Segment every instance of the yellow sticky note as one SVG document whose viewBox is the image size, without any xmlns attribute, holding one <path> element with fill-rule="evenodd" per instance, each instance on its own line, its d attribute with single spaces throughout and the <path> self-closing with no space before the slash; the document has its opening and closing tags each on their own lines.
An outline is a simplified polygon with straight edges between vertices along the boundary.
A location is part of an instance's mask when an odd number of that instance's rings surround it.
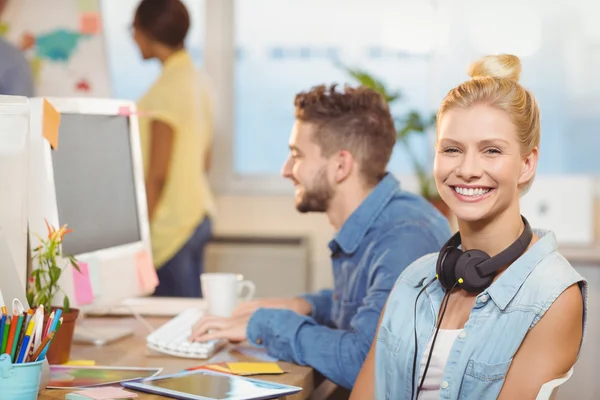
<svg viewBox="0 0 600 400">
<path fill-rule="evenodd" d="M 95 364 L 96 364 L 94 360 L 71 360 L 62 365 L 79 366 L 95 366 Z"/>
<path fill-rule="evenodd" d="M 233 372 L 229 370 L 229 369 L 216 364 L 212 364 L 210 365 L 206 365 L 205 368 L 213 370 L 220 372 L 227 373 L 229 373 Z"/>
<path fill-rule="evenodd" d="M 60 119 L 60 113 L 53 107 L 51 103 L 44 99 L 43 102 L 43 121 L 42 134 L 48 141 L 54 150 L 58 148 L 58 142 Z"/>
<path fill-rule="evenodd" d="M 257 362 L 234 362 L 230 363 L 226 363 L 231 372 L 238 375 L 246 375 L 269 374 L 280 374 L 284 373 L 277 363 Z"/>
</svg>

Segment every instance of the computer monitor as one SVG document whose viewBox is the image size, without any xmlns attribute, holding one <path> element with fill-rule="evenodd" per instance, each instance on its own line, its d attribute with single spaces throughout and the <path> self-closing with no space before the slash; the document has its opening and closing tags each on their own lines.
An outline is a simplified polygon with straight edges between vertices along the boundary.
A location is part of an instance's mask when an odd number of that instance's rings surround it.
<svg viewBox="0 0 600 400">
<path fill-rule="evenodd" d="M 45 219 L 56 228 L 65 224 L 74 230 L 63 238 L 62 253 L 75 256 L 79 261 L 87 264 L 93 297 L 82 295 L 80 277 L 74 278 L 73 268 L 69 267 L 62 274 L 60 284 L 73 305 L 85 313 L 109 308 L 128 298 L 150 294 L 155 289 L 143 278 L 155 273 L 152 263 L 149 227 L 138 125 L 134 104 L 128 101 L 105 99 L 46 98 L 60 114 L 58 147 L 53 149 L 43 135 L 43 99 L 31 99 L 30 185 L 29 223 L 31 248 L 35 248 L 39 242 L 36 235 L 46 235 Z M 61 305 L 62 297 L 54 300 L 57 305 Z"/>
<path fill-rule="evenodd" d="M 26 97 L 16 96 L 0 96 L 0 201 L 2 205 L 0 209 L 0 291 L 9 311 L 12 312 L 12 300 L 17 297 L 25 306 L 27 302 L 25 297 L 27 277 L 27 199 L 28 187 L 27 182 L 29 127 L 29 104 Z"/>
</svg>

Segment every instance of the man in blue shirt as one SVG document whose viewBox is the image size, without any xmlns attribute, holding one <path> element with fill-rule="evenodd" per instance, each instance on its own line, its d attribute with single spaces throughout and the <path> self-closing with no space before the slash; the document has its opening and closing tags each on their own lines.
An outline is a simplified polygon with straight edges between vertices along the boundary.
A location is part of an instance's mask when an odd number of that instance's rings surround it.
<svg viewBox="0 0 600 400">
<path fill-rule="evenodd" d="M 192 338 L 198 341 L 225 338 L 231 341 L 247 340 L 256 346 L 266 348 L 268 354 L 281 360 L 313 367 L 333 382 L 346 388 L 352 387 L 375 336 L 380 315 L 396 279 L 407 266 L 425 254 L 439 251 L 451 234 L 447 220 L 428 202 L 421 197 L 401 190 L 399 183 L 386 169 L 396 140 L 394 124 L 387 104 L 382 96 L 367 87 L 347 88 L 341 93 L 333 87 L 320 86 L 297 95 L 295 100 L 296 118 L 289 143 L 291 153 L 282 170 L 283 176 L 294 182 L 296 208 L 301 212 L 325 212 L 337 233 L 330 244 L 334 281 L 334 288 L 290 299 L 275 299 L 259 300 L 242 305 L 230 318 L 208 316 L 201 319 L 194 328 Z M 412 312 L 411 306 L 407 305 L 406 312 Z"/>
<path fill-rule="evenodd" d="M 34 97 L 34 83 L 31 68 L 29 63 L 21 51 L 6 41 L 4 38 L 0 37 L 0 95 L 16 95 L 30 97 Z M 7 0 L 0 0 L 0 17 L 6 6 Z"/>
</svg>

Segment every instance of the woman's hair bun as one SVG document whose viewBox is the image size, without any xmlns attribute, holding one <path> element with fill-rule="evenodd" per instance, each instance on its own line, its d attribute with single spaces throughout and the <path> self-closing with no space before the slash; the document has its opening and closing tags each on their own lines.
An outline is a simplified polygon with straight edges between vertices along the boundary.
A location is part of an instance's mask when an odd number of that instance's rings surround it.
<svg viewBox="0 0 600 400">
<path fill-rule="evenodd" d="M 484 77 L 490 77 L 496 79 L 509 79 L 518 82 L 521 70 L 521 64 L 520 60 L 517 56 L 509 54 L 501 54 L 497 55 L 488 55 L 471 64 L 468 69 L 468 72 L 471 78 Z"/>
</svg>

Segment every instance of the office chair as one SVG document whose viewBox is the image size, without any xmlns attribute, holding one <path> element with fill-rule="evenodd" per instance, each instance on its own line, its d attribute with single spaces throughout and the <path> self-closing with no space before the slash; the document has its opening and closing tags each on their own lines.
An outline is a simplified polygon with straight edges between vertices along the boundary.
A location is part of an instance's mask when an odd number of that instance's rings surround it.
<svg viewBox="0 0 600 400">
<path fill-rule="evenodd" d="M 542 386 L 535 400 L 555 400 L 558 392 L 559 386 L 563 384 L 572 376 L 573 372 L 573 366 L 566 374 L 561 377 L 548 382 L 543 385 Z"/>
</svg>

